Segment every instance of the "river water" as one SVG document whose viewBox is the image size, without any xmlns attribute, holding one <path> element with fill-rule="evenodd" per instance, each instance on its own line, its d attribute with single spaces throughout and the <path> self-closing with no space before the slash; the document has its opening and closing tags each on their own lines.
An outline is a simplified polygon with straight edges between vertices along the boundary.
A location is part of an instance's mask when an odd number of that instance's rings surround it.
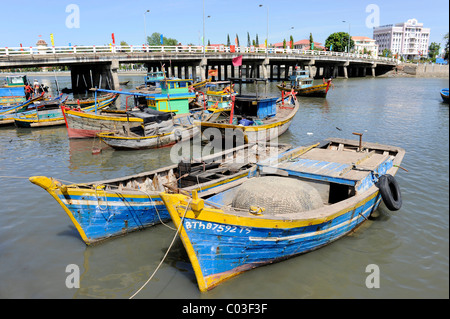
<svg viewBox="0 0 450 319">
<path fill-rule="evenodd" d="M 301 106 L 289 130 L 279 138 L 279 142 L 306 145 L 328 137 L 354 138 L 353 132 L 362 132 L 364 140 L 403 147 L 406 153 L 402 166 L 409 171 L 399 170 L 396 176 L 402 191 L 403 203 L 401 210 L 392 213 L 381 204 L 378 218 L 368 221 L 354 233 L 316 251 L 268 266 L 258 268 L 240 275 L 203 294 L 198 290 L 194 273 L 180 239 L 176 240 L 165 260 L 153 278 L 134 298 L 190 298 L 194 299 L 243 298 L 449 298 L 449 105 L 441 102 L 439 90 L 450 85 L 447 79 L 395 78 L 368 78 L 337 79 L 327 98 L 300 98 Z M 72 182 L 84 182 L 113 178 L 154 169 L 171 164 L 170 148 L 138 151 L 116 151 L 104 145 L 101 154 L 92 154 L 93 145 L 101 145 L 97 139 L 69 140 L 64 126 L 55 128 L 25 129 L 10 127 L 0 129 L 0 298 L 128 298 L 141 288 L 157 267 L 169 247 L 175 232 L 172 228 L 160 225 L 90 247 L 84 244 L 63 209 L 47 192 L 28 181 L 28 177 L 36 175 L 49 176 Z M 379 270 L 379 288 L 368 288 L 365 281 L 371 273 L 366 271 L 367 265 L 377 265 Z M 68 288 L 66 281 L 73 272 L 73 264 L 80 269 L 80 288 Z M 131 81 L 124 89 L 132 89 L 143 81 L 143 76 L 121 76 L 121 81 Z M 61 76 L 58 80 L 60 87 L 70 87 L 70 78 Z M 54 76 L 40 76 L 36 77 L 54 87 Z M 274 83 L 270 83 L 268 91 L 279 95 Z"/>
</svg>

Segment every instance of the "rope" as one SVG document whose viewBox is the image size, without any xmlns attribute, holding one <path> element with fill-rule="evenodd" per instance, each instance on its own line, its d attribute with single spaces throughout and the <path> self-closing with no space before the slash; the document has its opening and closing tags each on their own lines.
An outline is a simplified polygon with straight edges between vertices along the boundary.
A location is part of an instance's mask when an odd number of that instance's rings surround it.
<svg viewBox="0 0 450 319">
<path fill-rule="evenodd" d="M 175 241 L 175 240 L 179 233 L 184 220 L 186 214 L 192 200 L 192 198 L 190 198 L 188 203 L 187 205 L 179 226 L 176 233 L 175 234 L 169 247 L 159 264 L 153 273 L 140 289 L 139 289 L 128 299 L 131 299 L 135 297 L 151 280 L 159 269 L 169 252 Z"/>
</svg>

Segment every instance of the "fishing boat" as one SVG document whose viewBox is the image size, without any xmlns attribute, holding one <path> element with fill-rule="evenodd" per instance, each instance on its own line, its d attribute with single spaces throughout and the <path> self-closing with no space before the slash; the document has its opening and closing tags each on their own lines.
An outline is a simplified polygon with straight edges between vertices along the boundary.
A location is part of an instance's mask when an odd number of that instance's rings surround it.
<svg viewBox="0 0 450 319">
<path fill-rule="evenodd" d="M 43 96 L 39 96 L 38 98 L 28 100 L 27 107 L 19 111 L 13 112 L 15 113 L 0 114 L 0 126 L 14 125 L 15 119 L 21 116 L 31 116 L 36 115 L 37 110 L 41 111 L 46 110 L 56 110 L 58 109 L 62 99 L 62 94 L 57 97 L 53 99 L 42 99 Z"/>
<path fill-rule="evenodd" d="M 335 87 L 332 83 L 332 78 L 327 81 L 323 80 L 323 84 L 313 85 L 313 79 L 311 78 L 308 70 L 303 70 L 296 68 L 293 75 L 289 76 L 290 83 L 286 85 L 283 81 L 282 84 L 277 85 L 278 89 L 283 92 L 291 92 L 293 89 L 299 96 L 308 97 L 326 97 L 328 91 L 330 87 Z"/>
<path fill-rule="evenodd" d="M 239 82 L 239 89 L 236 95 L 231 95 L 232 105 L 229 113 L 225 116 L 220 117 L 215 120 L 201 121 L 201 128 L 204 138 L 209 139 L 208 133 L 212 131 L 207 129 L 212 128 L 218 129 L 221 133 L 223 138 L 228 139 L 227 135 L 231 132 L 236 135 L 237 139 L 241 139 L 246 143 L 253 143 L 263 141 L 267 141 L 276 138 L 287 130 L 299 108 L 299 104 L 294 92 L 285 95 L 281 98 L 266 95 L 258 89 L 260 82 L 266 83 L 267 79 L 246 79 L 246 82 L 251 82 L 255 83 L 256 93 L 241 94 L 243 78 L 231 78 L 231 82 Z"/>
<path fill-rule="evenodd" d="M 191 196 L 163 192 L 161 196 L 179 233 L 194 270 L 200 291 L 204 292 L 241 273 L 254 268 L 276 262 L 320 248 L 348 234 L 369 218 L 383 200 L 390 210 L 399 210 L 402 202 L 400 190 L 394 176 L 400 166 L 405 153 L 402 148 L 352 140 L 333 138 L 320 143 L 293 149 L 272 158 L 258 162 L 258 173 L 240 185 L 206 199 L 201 198 L 194 191 Z"/>
<path fill-rule="evenodd" d="M 189 99 L 193 97 L 194 93 L 189 92 L 189 80 L 179 79 L 165 79 L 161 84 L 161 94 L 146 95 L 149 108 L 152 112 L 151 116 L 147 116 L 141 127 L 132 128 L 126 132 L 100 132 L 97 135 L 104 143 L 116 149 L 126 149 L 131 150 L 157 148 L 169 146 L 181 141 L 185 141 L 191 139 L 200 133 L 199 127 L 194 124 L 194 120 L 202 115 L 191 113 L 189 107 Z"/>
<path fill-rule="evenodd" d="M 169 221 L 170 217 L 159 195 L 167 187 L 186 192 L 197 190 L 199 195 L 207 197 L 240 183 L 247 179 L 256 168 L 256 163 L 259 159 L 270 157 L 289 149 L 290 145 L 280 145 L 245 145 L 210 155 L 200 156 L 196 159 L 190 161 L 183 160 L 176 164 L 148 172 L 114 179 L 83 183 L 66 183 L 51 177 L 37 176 L 30 177 L 30 181 L 46 190 L 61 206 L 75 226 L 84 242 L 88 245 L 149 227 L 159 223 Z"/>
<path fill-rule="evenodd" d="M 14 122 L 17 127 L 29 128 L 40 127 L 48 127 L 52 126 L 65 125 L 64 115 L 63 114 L 61 108 L 56 109 L 40 111 L 38 110 L 34 114 L 30 114 L 14 118 Z M 103 101 L 93 105 L 84 107 L 79 109 L 85 112 L 94 112 L 101 109 L 105 108 L 109 106 L 117 99 L 118 95 L 114 95 L 109 99 Z M 61 101 L 61 105 L 65 105 L 65 100 Z"/>
<path fill-rule="evenodd" d="M 127 104 L 125 109 L 111 110 L 102 108 L 97 112 L 76 110 L 63 106 L 61 106 L 69 138 L 89 138 L 96 137 L 97 134 L 104 131 L 111 132 L 129 132 L 131 128 L 139 126 L 144 123 L 142 116 L 135 116 L 142 113 L 131 110 L 138 109 L 137 106 L 128 108 L 128 96 L 145 95 L 140 93 L 131 93 L 123 91 L 115 91 L 99 89 L 90 89 L 96 91 L 106 91 L 111 93 L 128 95 L 126 102 Z M 144 108 L 144 106 L 140 106 L 139 107 Z"/>
<path fill-rule="evenodd" d="M 443 102 L 448 103 L 449 103 L 449 90 L 447 87 L 446 89 L 442 89 L 440 92 L 440 94 L 443 100 Z"/>
</svg>

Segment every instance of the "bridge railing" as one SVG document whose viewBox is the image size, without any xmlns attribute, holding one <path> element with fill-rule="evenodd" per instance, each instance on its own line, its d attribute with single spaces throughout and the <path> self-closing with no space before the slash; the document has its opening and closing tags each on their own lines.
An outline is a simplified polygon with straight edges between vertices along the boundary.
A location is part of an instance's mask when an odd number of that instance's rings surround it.
<svg viewBox="0 0 450 319">
<path fill-rule="evenodd" d="M 252 46 L 248 47 L 222 46 L 190 46 L 186 45 L 170 46 L 130 45 L 123 46 L 118 45 L 94 46 L 62 46 L 40 47 L 0 47 L 0 57 L 13 56 L 42 55 L 42 54 L 59 55 L 88 54 L 106 54 L 129 53 L 195 53 L 221 54 L 224 53 L 268 54 L 272 55 L 281 54 L 286 54 L 312 56 L 321 56 L 338 57 L 376 61 L 393 62 L 398 63 L 398 59 L 385 57 L 375 57 L 365 54 L 324 51 L 283 48 L 261 48 Z"/>
</svg>

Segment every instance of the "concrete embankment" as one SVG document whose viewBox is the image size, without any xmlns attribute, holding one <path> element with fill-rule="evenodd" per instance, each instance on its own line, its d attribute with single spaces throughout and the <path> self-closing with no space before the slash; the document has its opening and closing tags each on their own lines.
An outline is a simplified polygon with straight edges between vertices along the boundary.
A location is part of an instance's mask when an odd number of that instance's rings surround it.
<svg viewBox="0 0 450 319">
<path fill-rule="evenodd" d="M 384 77 L 410 77 L 433 78 L 449 78 L 449 65 L 431 64 L 413 64 L 407 63 L 398 65 L 394 70 L 392 70 L 381 76 Z"/>
</svg>

